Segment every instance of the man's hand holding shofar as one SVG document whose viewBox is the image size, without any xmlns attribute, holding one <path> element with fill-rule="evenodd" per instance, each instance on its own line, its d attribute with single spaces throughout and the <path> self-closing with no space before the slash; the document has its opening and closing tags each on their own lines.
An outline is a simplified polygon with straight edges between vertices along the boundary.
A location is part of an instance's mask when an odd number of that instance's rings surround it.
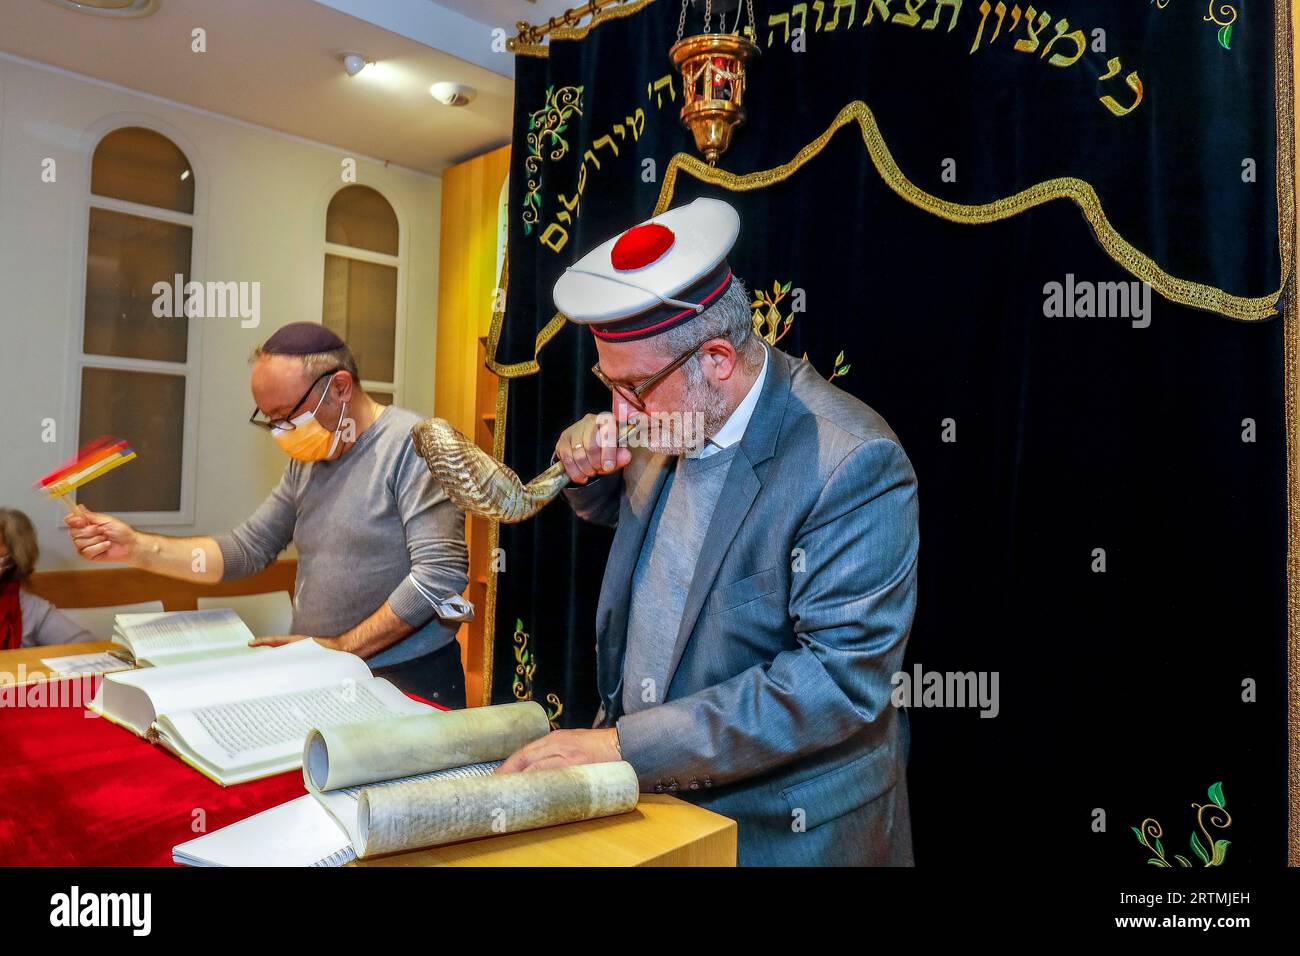
<svg viewBox="0 0 1300 956">
<path fill-rule="evenodd" d="M 493 772 L 499 774 L 566 767 L 584 764 L 618 761 L 622 759 L 617 740 L 617 728 L 556 730 L 521 747 Z"/>
<path fill-rule="evenodd" d="M 564 431 L 558 438 L 555 450 L 556 459 L 562 463 L 566 472 L 575 484 L 583 485 L 592 478 L 619 470 L 631 461 L 631 450 L 618 445 L 618 426 L 611 412 L 603 412 L 598 414 L 588 414 Z"/>
</svg>

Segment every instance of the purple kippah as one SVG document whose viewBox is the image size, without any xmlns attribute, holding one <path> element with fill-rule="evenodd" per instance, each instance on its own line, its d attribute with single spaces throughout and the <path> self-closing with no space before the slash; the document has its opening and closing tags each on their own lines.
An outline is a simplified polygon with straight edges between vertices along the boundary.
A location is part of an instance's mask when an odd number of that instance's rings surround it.
<svg viewBox="0 0 1300 956">
<path fill-rule="evenodd" d="M 289 323 L 282 327 L 270 336 L 262 346 L 260 351 L 265 354 L 300 355 L 331 351 L 342 348 L 346 345 L 341 338 L 322 324 L 308 321 Z"/>
</svg>

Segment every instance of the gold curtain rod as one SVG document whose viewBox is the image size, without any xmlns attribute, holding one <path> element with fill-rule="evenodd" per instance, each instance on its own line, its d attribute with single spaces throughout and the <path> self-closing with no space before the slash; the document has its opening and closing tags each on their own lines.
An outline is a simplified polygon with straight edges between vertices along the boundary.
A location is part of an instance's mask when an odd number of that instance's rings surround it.
<svg viewBox="0 0 1300 956">
<path fill-rule="evenodd" d="M 620 3 L 631 2 L 631 0 L 590 0 L 585 4 L 565 11 L 562 15 L 548 19 L 544 24 L 534 25 L 526 21 L 518 21 L 516 25 L 518 32 L 514 42 L 526 44 L 539 44 L 541 39 L 556 28 L 577 26 L 584 17 L 593 16 L 603 9 Z"/>
</svg>

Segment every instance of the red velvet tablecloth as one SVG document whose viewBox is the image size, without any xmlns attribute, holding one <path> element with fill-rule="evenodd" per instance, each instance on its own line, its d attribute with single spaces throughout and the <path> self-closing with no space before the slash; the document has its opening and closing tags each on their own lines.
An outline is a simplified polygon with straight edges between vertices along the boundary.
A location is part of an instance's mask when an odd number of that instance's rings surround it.
<svg viewBox="0 0 1300 956">
<path fill-rule="evenodd" d="M 171 847 L 302 795 L 305 791 L 300 770 L 228 787 L 220 786 L 163 749 L 85 710 L 99 678 L 71 678 L 48 683 L 38 704 L 36 685 L 0 688 L 0 866 L 171 866 Z"/>
</svg>

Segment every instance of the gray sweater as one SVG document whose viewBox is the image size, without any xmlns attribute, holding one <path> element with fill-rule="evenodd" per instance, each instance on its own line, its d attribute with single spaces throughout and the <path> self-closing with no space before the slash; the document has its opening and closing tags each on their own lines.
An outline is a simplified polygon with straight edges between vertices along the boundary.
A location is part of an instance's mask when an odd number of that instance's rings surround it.
<svg viewBox="0 0 1300 956">
<path fill-rule="evenodd" d="M 740 446 L 735 444 L 709 457 L 679 456 L 655 505 L 631 584 L 622 698 L 624 713 L 633 713 L 663 702 L 667 691 L 668 671 L 687 596 L 693 580 L 697 560 L 731 462 Z"/>
<path fill-rule="evenodd" d="M 312 463 L 290 461 L 277 487 L 249 519 L 231 531 L 214 536 L 224 560 L 223 580 L 246 576 L 264 568 L 292 541 L 299 549 L 292 633 L 318 637 L 338 636 L 370 616 L 387 601 L 396 615 L 417 631 L 368 659 L 372 668 L 395 664 L 438 650 L 453 641 L 460 621 L 472 616 L 435 603 L 459 596 L 468 583 L 463 511 L 447 498 L 413 448 L 410 429 L 422 419 L 409 410 L 389 406 L 338 460 Z"/>
</svg>

